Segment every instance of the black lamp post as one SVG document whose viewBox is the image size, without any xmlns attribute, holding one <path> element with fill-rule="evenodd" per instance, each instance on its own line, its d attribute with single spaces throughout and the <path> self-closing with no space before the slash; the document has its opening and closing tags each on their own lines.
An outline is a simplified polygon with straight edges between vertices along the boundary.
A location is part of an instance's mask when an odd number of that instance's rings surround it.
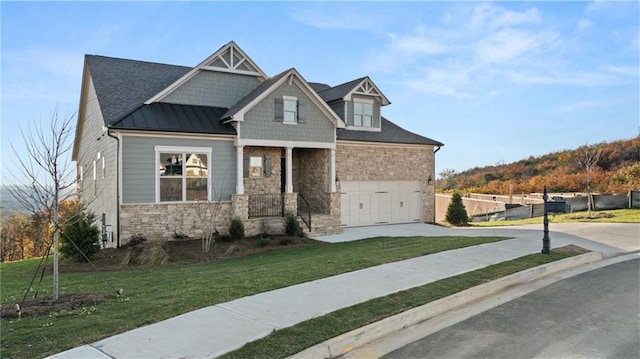
<svg viewBox="0 0 640 359">
<path fill-rule="evenodd" d="M 550 242 L 548 225 L 549 223 L 548 219 L 547 204 L 548 197 L 547 190 L 546 186 L 544 186 L 543 196 L 544 204 L 544 218 L 543 222 L 544 224 L 543 247 L 541 253 L 544 254 L 549 254 L 550 252 Z"/>
</svg>

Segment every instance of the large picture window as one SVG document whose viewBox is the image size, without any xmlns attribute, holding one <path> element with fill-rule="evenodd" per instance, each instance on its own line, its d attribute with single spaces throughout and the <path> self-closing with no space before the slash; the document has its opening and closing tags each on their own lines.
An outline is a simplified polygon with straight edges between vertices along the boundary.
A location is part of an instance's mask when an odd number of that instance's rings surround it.
<svg viewBox="0 0 640 359">
<path fill-rule="evenodd" d="M 201 201 L 208 200 L 209 196 L 209 163 L 211 151 L 207 149 L 198 149 L 198 152 L 193 149 L 186 149 L 182 152 L 179 148 L 168 152 L 165 148 L 156 149 L 158 165 L 158 202 L 165 202 L 188 201 Z"/>
<path fill-rule="evenodd" d="M 372 127 L 373 111 L 373 103 L 356 101 L 354 103 L 354 126 L 361 127 Z"/>
</svg>

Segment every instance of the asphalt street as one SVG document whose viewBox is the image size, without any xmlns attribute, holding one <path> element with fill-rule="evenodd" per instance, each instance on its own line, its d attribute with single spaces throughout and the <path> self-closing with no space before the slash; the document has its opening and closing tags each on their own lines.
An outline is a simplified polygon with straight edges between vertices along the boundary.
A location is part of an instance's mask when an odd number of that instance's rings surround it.
<svg viewBox="0 0 640 359">
<path fill-rule="evenodd" d="M 559 282 L 494 308 L 400 348 L 384 357 L 388 359 L 431 358 L 640 358 L 640 259 L 636 258 L 591 271 Z"/>
</svg>

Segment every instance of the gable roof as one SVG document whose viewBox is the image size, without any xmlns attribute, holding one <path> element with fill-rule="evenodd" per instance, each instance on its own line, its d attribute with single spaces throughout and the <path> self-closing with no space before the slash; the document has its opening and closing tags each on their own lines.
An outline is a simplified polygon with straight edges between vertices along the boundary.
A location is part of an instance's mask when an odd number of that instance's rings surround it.
<svg viewBox="0 0 640 359">
<path fill-rule="evenodd" d="M 342 128 L 346 126 L 340 117 L 339 117 L 298 72 L 295 68 L 291 68 L 271 78 L 260 85 L 243 98 L 225 113 L 222 120 L 227 122 L 236 121 L 243 121 L 244 113 L 247 111 L 271 92 L 286 81 L 298 81 L 299 87 L 318 107 L 338 128 Z M 238 118 L 233 118 L 238 114 Z"/>
<path fill-rule="evenodd" d="M 231 119 L 235 115 L 250 103 L 264 93 L 290 71 L 286 70 L 272 77 L 262 83 L 230 108 L 226 112 L 222 117 L 223 120 Z"/>
<path fill-rule="evenodd" d="M 232 41 L 230 41 L 200 63 L 191 69 L 181 77 L 145 101 L 145 104 L 160 101 L 175 90 L 192 78 L 201 71 L 213 71 L 234 73 L 244 75 L 256 76 L 261 81 L 265 81 L 269 77 Z"/>
<path fill-rule="evenodd" d="M 371 80 L 368 76 L 365 76 L 331 88 L 325 89 L 319 92 L 319 94 L 326 102 L 330 102 L 342 99 L 346 101 L 350 101 L 353 94 L 373 95 L 374 96 L 380 97 L 381 106 L 389 105 L 390 101 L 386 97 Z"/>
<path fill-rule="evenodd" d="M 354 141 L 393 143 L 427 145 L 440 146 L 444 146 L 444 144 L 440 142 L 414 133 L 404 129 L 383 117 L 381 117 L 381 132 L 363 131 L 355 131 L 344 129 L 336 129 L 337 140 Z"/>
<path fill-rule="evenodd" d="M 124 116 L 142 105 L 149 97 L 165 88 L 170 84 L 188 72 L 192 68 L 186 67 L 108 57 L 93 55 L 86 55 L 85 60 L 91 76 L 105 124 L 110 125 L 119 120 Z"/>
<path fill-rule="evenodd" d="M 330 88 L 323 90 L 318 93 L 326 102 L 330 102 L 341 99 L 349 93 L 354 87 L 365 79 L 365 77 L 362 77 Z"/>
<path fill-rule="evenodd" d="M 220 120 L 227 108 L 177 104 L 155 102 L 157 103 L 147 104 L 140 107 L 120 120 L 113 124 L 112 128 L 170 132 L 177 132 L 236 135 L 234 127 L 228 124 L 223 124 Z"/>
</svg>

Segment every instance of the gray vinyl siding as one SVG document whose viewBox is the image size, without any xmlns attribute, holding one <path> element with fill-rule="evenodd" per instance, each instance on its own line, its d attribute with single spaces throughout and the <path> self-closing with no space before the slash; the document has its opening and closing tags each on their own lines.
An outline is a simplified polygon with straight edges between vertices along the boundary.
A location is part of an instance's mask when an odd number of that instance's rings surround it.
<svg viewBox="0 0 640 359">
<path fill-rule="evenodd" d="M 368 100 L 373 99 L 374 102 L 373 107 L 373 112 L 372 127 L 376 128 L 380 128 L 381 118 L 381 103 L 378 97 L 374 97 L 360 96 L 354 95 L 351 99 L 366 99 Z M 349 127 L 354 125 L 354 101 L 347 101 L 347 120 L 346 122 Z"/>
<path fill-rule="evenodd" d="M 212 148 L 211 161 L 211 187 L 215 198 L 220 198 L 225 201 L 230 200 L 231 194 L 235 192 L 236 180 L 236 154 L 233 141 L 178 138 L 170 138 L 127 136 L 123 136 L 122 141 L 123 161 L 122 165 L 123 193 L 123 203 L 130 204 L 155 203 L 156 185 L 156 173 L 158 169 L 156 163 L 155 146 L 198 147 Z"/>
<path fill-rule="evenodd" d="M 106 217 L 107 231 L 109 239 L 107 246 L 115 246 L 117 241 L 116 235 L 117 201 L 116 160 L 117 144 L 116 140 L 107 136 L 105 130 L 103 118 L 91 76 L 88 80 L 85 102 L 85 110 L 77 160 L 77 175 L 80 176 L 80 166 L 84 167 L 80 199 L 87 209 L 95 214 L 97 220 L 96 224 L 101 225 L 102 212 Z M 96 164 L 96 176 L 93 180 L 93 165 L 94 159 Z M 104 173 L 102 167 L 102 158 L 104 158 L 105 168 Z M 97 157 L 100 152 L 100 158 Z"/>
<path fill-rule="evenodd" d="M 237 102 L 260 84 L 259 80 L 253 76 L 226 73 L 209 71 L 202 71 L 182 85 L 161 101 L 178 104 L 196 105 L 218 107 L 225 107 L 229 108 Z"/>
<path fill-rule="evenodd" d="M 243 139 L 283 140 L 313 142 L 326 142 L 330 143 L 335 141 L 335 126 L 331 121 L 310 99 L 295 83 L 291 84 L 285 82 L 252 108 L 245 114 L 240 133 Z M 304 123 L 292 124 L 286 124 L 275 121 L 275 99 L 283 96 L 293 96 L 303 101 L 303 107 Z"/>
</svg>

